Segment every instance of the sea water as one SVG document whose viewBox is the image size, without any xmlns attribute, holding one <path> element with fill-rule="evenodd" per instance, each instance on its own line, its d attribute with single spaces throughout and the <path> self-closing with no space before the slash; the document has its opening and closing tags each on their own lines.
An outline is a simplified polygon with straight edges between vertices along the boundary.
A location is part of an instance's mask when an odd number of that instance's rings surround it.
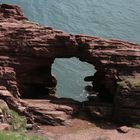
<svg viewBox="0 0 140 140">
<path fill-rule="evenodd" d="M 140 0 L 1 0 L 0 3 L 17 4 L 22 7 L 25 14 L 31 21 L 39 23 L 42 25 L 47 25 L 70 33 L 77 34 L 84 34 L 96 36 L 100 36 L 106 38 L 115 38 L 129 41 L 133 42 L 140 43 Z M 58 81 L 57 90 L 57 94 L 61 97 L 68 97 L 73 98 L 80 101 L 86 100 L 86 95 L 83 87 L 87 85 L 83 80 L 85 76 L 93 75 L 95 71 L 94 67 L 86 63 L 82 62 L 75 58 L 69 59 L 56 59 L 54 65 L 53 63 L 52 70 L 55 75 Z"/>
</svg>

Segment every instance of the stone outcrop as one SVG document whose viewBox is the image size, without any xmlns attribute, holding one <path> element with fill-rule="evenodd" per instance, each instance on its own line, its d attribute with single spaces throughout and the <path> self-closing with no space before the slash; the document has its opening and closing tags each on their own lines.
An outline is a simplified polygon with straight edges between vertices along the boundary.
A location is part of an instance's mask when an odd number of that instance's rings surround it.
<svg viewBox="0 0 140 140">
<path fill-rule="evenodd" d="M 9 123 L 10 125 L 11 121 L 10 121 L 12 118 L 11 113 L 9 108 L 7 104 L 5 103 L 7 102 L 3 102 L 5 101 L 0 99 L 0 123 Z"/>
<path fill-rule="evenodd" d="M 31 122 L 37 117 L 39 113 L 34 114 L 33 108 L 32 111 L 29 106 L 20 99 L 23 98 L 38 98 L 49 95 L 55 92 L 55 88 L 57 81 L 50 71 L 55 58 L 64 58 L 77 57 L 79 60 L 87 62 L 95 66 L 96 72 L 94 76 L 89 76 L 85 78 L 85 81 L 91 81 L 93 85 L 93 90 L 99 93 L 100 101 L 101 102 L 95 103 L 91 101 L 82 105 L 95 117 L 105 117 L 114 119 L 118 121 L 124 121 L 131 122 L 138 121 L 140 118 L 140 45 L 133 43 L 112 39 L 108 40 L 97 37 L 93 37 L 84 35 L 73 35 L 57 30 L 55 30 L 50 27 L 43 27 L 35 23 L 30 22 L 24 15 L 22 11 L 18 6 L 4 4 L 0 6 L 0 98 L 4 99 L 11 108 L 27 116 L 27 117 Z M 95 110 L 99 107 L 98 111 Z"/>
<path fill-rule="evenodd" d="M 48 99 L 42 100 L 44 99 L 38 100 L 25 100 L 27 104 L 27 112 L 32 112 L 32 117 L 33 117 L 35 122 L 44 123 L 50 125 L 65 125 L 65 122 L 70 119 L 75 115 L 79 113 L 80 107 L 80 105 L 78 101 L 76 101 L 69 99 L 60 99 L 54 98 L 53 101 Z"/>
</svg>

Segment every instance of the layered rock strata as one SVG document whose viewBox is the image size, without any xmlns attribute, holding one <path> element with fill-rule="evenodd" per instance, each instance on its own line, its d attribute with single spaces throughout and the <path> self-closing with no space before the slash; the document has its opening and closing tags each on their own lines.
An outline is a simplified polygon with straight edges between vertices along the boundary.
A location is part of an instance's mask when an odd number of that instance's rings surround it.
<svg viewBox="0 0 140 140">
<path fill-rule="evenodd" d="M 38 115 L 40 118 L 43 113 L 39 116 L 40 113 L 35 113 L 33 107 L 23 102 L 21 98 L 39 98 L 43 96 L 48 96 L 55 93 L 55 88 L 57 83 L 55 78 L 50 71 L 55 58 L 64 58 L 77 57 L 79 60 L 87 62 L 95 66 L 96 72 L 94 76 L 85 77 L 85 81 L 91 81 L 93 85 L 93 91 L 98 92 L 100 97 L 100 102 L 89 101 L 88 103 L 84 103 L 83 107 L 94 117 L 104 118 L 105 117 L 114 119 L 118 121 L 138 121 L 140 118 L 140 45 L 133 43 L 112 39 L 108 40 L 97 37 L 93 37 L 84 35 L 72 35 L 59 30 L 55 30 L 50 27 L 44 27 L 29 21 L 24 15 L 22 11 L 18 6 L 3 4 L 0 7 L 0 97 L 6 101 L 10 108 L 15 110 L 23 114 L 31 121 L 38 120 Z M 44 123 L 48 123 L 47 118 L 44 119 Z M 59 121 L 54 119 L 54 121 L 59 123 Z"/>
</svg>

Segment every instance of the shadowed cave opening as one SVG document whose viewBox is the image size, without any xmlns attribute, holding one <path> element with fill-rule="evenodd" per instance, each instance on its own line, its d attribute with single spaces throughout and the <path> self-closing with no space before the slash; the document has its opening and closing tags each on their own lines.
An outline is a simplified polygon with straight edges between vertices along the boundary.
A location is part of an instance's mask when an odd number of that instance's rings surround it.
<svg viewBox="0 0 140 140">
<path fill-rule="evenodd" d="M 85 82 L 84 79 L 87 75 L 88 76 L 92 75 L 93 76 L 96 71 L 93 65 L 89 64 L 90 63 L 83 62 L 76 58 L 59 58 L 55 59 L 53 64 L 52 65 L 51 70 L 48 70 L 47 67 L 36 67 L 32 70 L 29 71 L 31 72 L 27 72 L 27 75 L 21 78 L 23 79 L 19 81 L 25 81 L 20 84 L 25 86 L 20 87 L 20 91 L 22 94 L 21 98 L 26 99 L 40 99 L 47 98 L 48 93 L 50 92 L 51 86 L 52 83 L 50 82 L 51 83 L 47 82 L 52 80 L 48 77 L 48 75 L 54 75 L 57 81 L 56 90 L 53 92 L 57 92 L 55 94 L 56 97 L 63 98 L 70 98 L 81 102 L 84 101 L 88 100 L 87 97 L 87 92 L 85 89 L 86 86 L 92 86 L 92 82 Z M 51 73 L 48 72 L 51 71 Z"/>
<path fill-rule="evenodd" d="M 106 89 L 106 80 L 105 73 L 101 70 L 96 71 L 94 65 L 86 62 L 81 61 L 74 57 L 72 58 L 57 58 L 52 62 L 48 65 L 48 63 L 45 63 L 49 66 L 45 66 L 45 64 L 39 63 L 35 63 L 33 69 L 27 70 L 26 74 L 25 76 L 19 75 L 18 80 L 19 78 L 19 87 L 21 95 L 21 98 L 26 99 L 47 99 L 51 95 L 55 96 L 59 98 L 66 98 L 81 102 L 90 100 L 94 101 L 94 99 L 96 99 L 102 101 L 112 102 L 113 100 L 112 96 L 110 93 L 110 87 Z"/>
<path fill-rule="evenodd" d="M 56 92 L 56 96 L 60 97 L 71 98 L 78 101 L 84 101 L 88 100 L 87 97 L 87 93 L 88 93 L 86 89 L 88 89 L 90 90 L 91 85 L 92 87 L 92 82 L 85 82 L 84 79 L 86 76 L 93 75 L 96 71 L 93 65 L 89 64 L 90 63 L 83 62 L 76 58 L 64 58 L 66 59 L 56 58 L 52 66 L 52 72 L 55 76 L 57 80 Z M 88 86 L 87 88 L 85 87 Z"/>
</svg>

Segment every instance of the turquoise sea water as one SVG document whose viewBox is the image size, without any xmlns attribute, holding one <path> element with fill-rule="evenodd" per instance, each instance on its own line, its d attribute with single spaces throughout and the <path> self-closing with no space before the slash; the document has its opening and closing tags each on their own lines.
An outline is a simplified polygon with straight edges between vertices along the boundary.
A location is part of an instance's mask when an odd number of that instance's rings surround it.
<svg viewBox="0 0 140 140">
<path fill-rule="evenodd" d="M 54 27 L 54 28 L 63 30 L 70 33 L 77 34 L 85 34 L 104 37 L 107 38 L 115 38 L 140 43 L 140 0 L 1 0 L 0 3 L 6 3 L 17 4 L 21 6 L 24 10 L 25 14 L 29 19 L 42 25 L 46 25 Z M 78 100 L 84 100 L 85 98 L 83 89 L 86 84 L 84 83 L 83 79 L 86 75 L 94 73 L 93 67 L 85 63 L 81 62 L 74 58 L 70 59 L 57 59 L 53 65 L 53 72 L 56 76 L 58 81 L 57 92 L 58 96 L 72 97 Z"/>
</svg>

